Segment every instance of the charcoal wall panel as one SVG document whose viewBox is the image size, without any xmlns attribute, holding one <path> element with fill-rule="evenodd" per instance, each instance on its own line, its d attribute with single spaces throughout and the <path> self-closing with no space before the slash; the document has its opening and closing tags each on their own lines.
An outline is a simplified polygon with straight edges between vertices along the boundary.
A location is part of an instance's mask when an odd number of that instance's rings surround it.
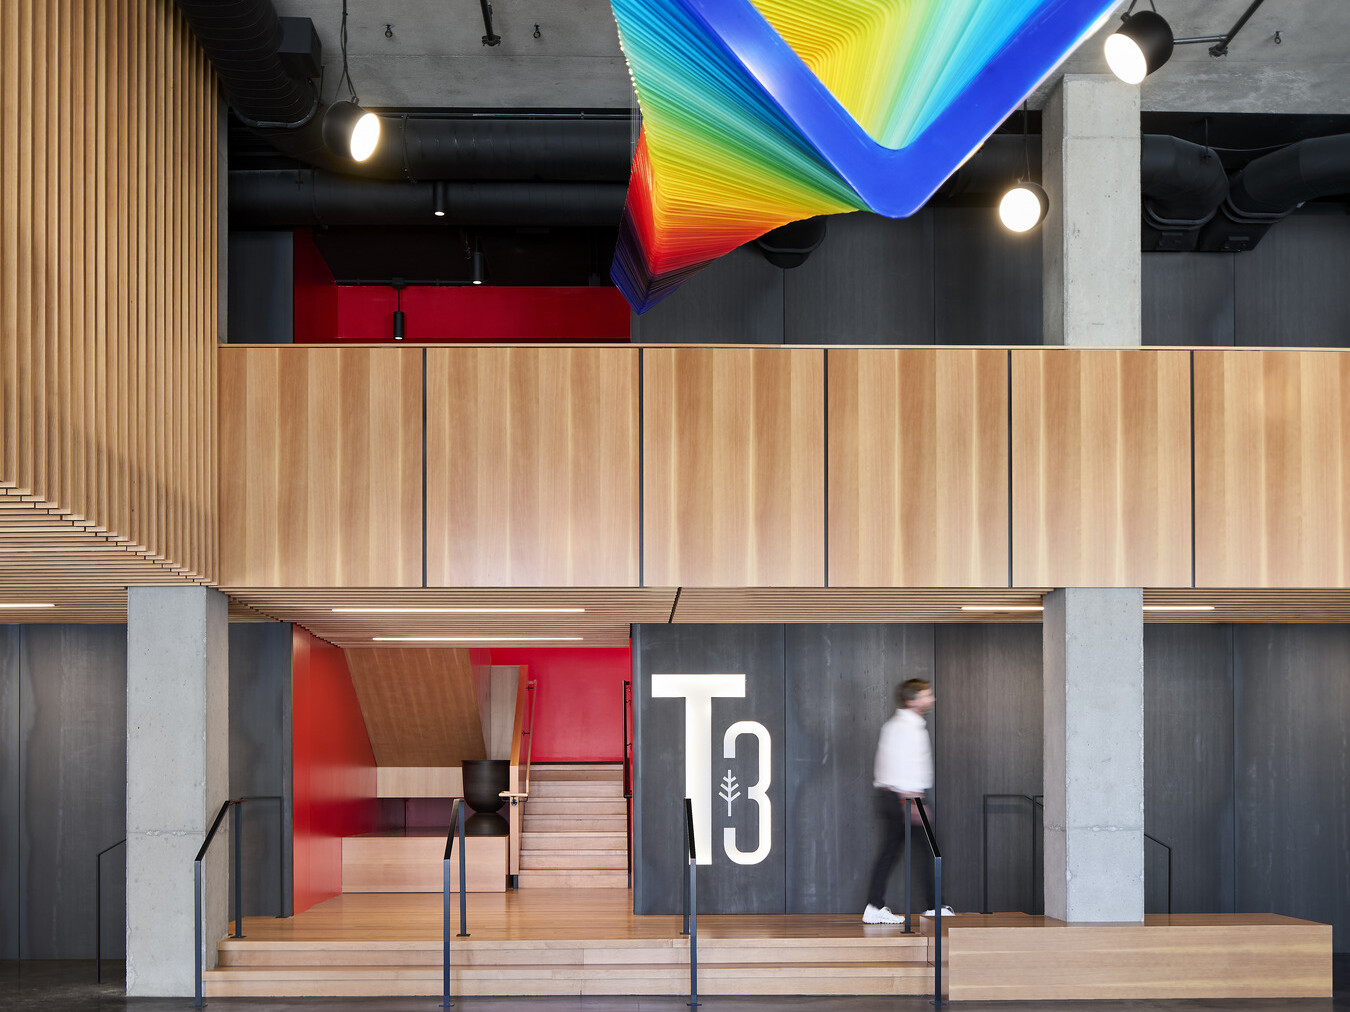
<svg viewBox="0 0 1350 1012">
<path fill-rule="evenodd" d="M 692 343 L 779 344 L 783 343 L 783 270 L 772 265 L 752 245 L 740 248 L 702 269 L 670 296 L 641 316 L 632 316 L 631 340 L 635 343 L 671 344 Z"/>
<path fill-rule="evenodd" d="M 959 910 L 981 910 L 983 902 L 983 795 L 988 794 L 1042 794 L 1042 631 L 1040 625 L 958 624 L 937 626 L 935 637 L 937 664 L 937 772 L 939 841 L 944 853 L 944 892 L 948 903 Z M 989 800 L 988 886 L 990 910 L 1041 910 L 1040 812 L 1028 801 L 1014 798 Z"/>
<path fill-rule="evenodd" d="M 290 344 L 294 337 L 294 251 L 292 230 L 257 232 L 234 230 L 228 233 L 228 291 L 226 300 L 229 343 Z"/>
<path fill-rule="evenodd" d="M 1149 625 L 1144 626 L 1145 829 L 1150 835 L 1172 848 L 1172 909 L 1176 912 L 1230 912 L 1234 910 L 1233 853 L 1233 696 L 1231 658 L 1233 627 L 1226 625 Z M 1159 845 L 1146 841 L 1146 911 L 1167 911 L 1166 853 Z"/>
<path fill-rule="evenodd" d="M 1253 625 L 1234 628 L 1234 668 L 1237 837 L 1235 859 L 1235 906 L 1240 911 L 1268 911 L 1335 924 L 1334 951 L 1350 951 L 1350 804 L 1350 739 L 1346 732 L 1350 703 L 1350 627 L 1342 625 Z"/>
<path fill-rule="evenodd" d="M 1040 229 L 1019 236 L 1001 227 L 993 208 L 967 208 L 949 207 L 934 210 L 934 342 L 943 345 L 1017 345 L 1042 343 L 1042 274 Z"/>
<path fill-rule="evenodd" d="M 1141 312 L 1141 343 L 1146 346 L 1231 346 L 1234 342 L 1234 275 L 1238 254 L 1146 252 L 1142 254 Z"/>
<path fill-rule="evenodd" d="M 1235 344 L 1241 346 L 1303 347 L 1350 347 L 1350 265 L 1350 218 L 1342 208 L 1329 206 L 1291 215 L 1274 226 L 1254 250 L 1237 256 L 1235 264 Z"/>
<path fill-rule="evenodd" d="M 825 240 L 803 265 L 784 271 L 784 344 L 933 344 L 933 213 L 922 211 L 910 218 L 895 220 L 864 212 L 829 216 Z"/>
<path fill-rule="evenodd" d="M 789 913 L 860 913 L 865 905 L 868 879 L 881 832 L 873 804 L 873 769 L 877 739 L 883 723 L 895 712 L 894 688 L 909 677 L 933 680 L 933 633 L 931 625 L 862 624 L 854 625 L 791 625 L 786 627 L 786 721 L 787 909 Z M 901 873 L 896 869 L 892 886 L 895 908 L 900 908 Z"/>
<path fill-rule="evenodd" d="M 31 625 L 24 627 L 19 669 L 22 751 L 20 873 L 21 903 L 21 959 L 93 958 L 95 951 L 95 860 L 97 853 L 125 836 L 126 715 L 126 630 L 122 625 Z M 104 858 L 104 956 L 122 959 L 125 908 L 123 852 L 120 848 Z"/>
<path fill-rule="evenodd" d="M 16 625 L 0 625 L 0 960 L 14 960 L 19 958 L 20 935 L 19 926 L 19 846 L 21 825 L 19 801 L 20 791 L 19 781 L 21 760 L 18 704 L 21 627 Z"/>
<path fill-rule="evenodd" d="M 246 915 L 290 916 L 292 899 L 291 810 L 292 764 L 291 625 L 279 623 L 243 623 L 229 626 L 230 752 L 230 797 L 258 798 L 245 804 L 243 812 L 243 898 Z M 279 796 L 281 804 L 261 798 Z"/>
<path fill-rule="evenodd" d="M 682 910 L 682 882 L 685 838 L 682 800 L 685 792 L 685 701 L 679 698 L 652 698 L 652 674 L 746 674 L 746 698 L 720 698 L 712 701 L 713 781 L 731 770 L 743 793 L 760 778 L 754 737 L 740 736 L 735 760 L 723 758 L 723 735 L 732 722 L 746 720 L 761 722 L 771 735 L 771 783 L 768 791 L 772 817 L 772 847 L 762 863 L 747 865 L 733 863 L 723 851 L 723 829 L 733 828 L 740 851 L 754 850 L 758 844 L 756 805 L 745 796 L 735 801 L 729 818 L 723 801 L 712 799 L 712 864 L 698 867 L 699 910 L 710 913 L 782 913 L 785 909 L 785 841 L 783 691 L 784 628 L 778 625 L 732 626 L 646 625 L 635 628 L 636 759 L 634 910 L 638 913 L 676 913 Z"/>
</svg>

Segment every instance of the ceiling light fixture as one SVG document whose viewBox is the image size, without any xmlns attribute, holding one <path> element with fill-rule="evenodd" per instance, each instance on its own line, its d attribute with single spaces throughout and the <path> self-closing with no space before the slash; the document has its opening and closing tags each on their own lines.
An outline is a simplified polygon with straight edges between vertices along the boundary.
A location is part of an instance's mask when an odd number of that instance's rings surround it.
<svg viewBox="0 0 1350 1012">
<path fill-rule="evenodd" d="M 1264 0 L 1253 0 L 1227 34 L 1176 39 L 1168 22 L 1159 14 L 1150 0 L 1151 10 L 1134 13 L 1135 0 L 1131 0 L 1130 6 L 1123 15 L 1121 27 L 1106 39 L 1104 52 L 1109 68 L 1122 82 L 1138 84 L 1168 61 L 1176 45 L 1211 43 L 1209 54 L 1215 58 L 1227 55 L 1229 44 Z"/>
<path fill-rule="evenodd" d="M 1025 233 L 1036 227 L 1046 216 L 1049 206 L 1048 196 L 1042 186 L 1031 180 L 1028 130 L 1029 112 L 1028 102 L 1023 102 L 1023 111 L 1024 172 L 1018 182 L 1004 194 L 999 203 L 999 218 L 1004 227 L 1016 233 Z"/>
<path fill-rule="evenodd" d="M 1148 612 L 1207 612 L 1216 610 L 1214 605 L 1143 605 L 1142 610 Z"/>
<path fill-rule="evenodd" d="M 545 642 L 582 641 L 584 637 L 578 636 L 450 636 L 372 637 L 372 642 L 461 642 L 468 643 L 491 642 Z"/>
<path fill-rule="evenodd" d="M 335 613 L 409 614 L 568 614 L 585 613 L 585 608 L 573 607 L 409 607 L 335 607 L 330 610 Z"/>
<path fill-rule="evenodd" d="M 401 292 L 406 286 L 406 281 L 401 278 L 395 278 L 390 282 L 396 293 L 396 309 L 393 314 L 392 327 L 394 341 L 400 341 L 404 339 L 406 330 L 406 317 L 401 308 Z"/>
<path fill-rule="evenodd" d="M 332 153 L 361 162 L 369 158 L 378 145 L 380 134 L 380 121 L 376 115 L 361 108 L 349 74 L 347 55 L 347 1 L 343 0 L 340 40 L 342 59 L 342 73 L 338 82 L 339 93 L 345 80 L 351 101 L 336 101 L 327 109 L 322 123 L 321 132 L 325 144 Z"/>
<path fill-rule="evenodd" d="M 474 285 L 483 285 L 485 281 L 485 263 L 484 256 L 479 245 L 479 241 L 476 236 L 474 249 L 472 255 L 472 270 L 471 283 Z"/>
<path fill-rule="evenodd" d="M 434 216 L 441 218 L 446 216 L 446 188 L 444 183 L 440 181 L 436 181 L 432 183 L 433 201 L 433 212 Z"/>
<path fill-rule="evenodd" d="M 5 610 L 24 610 L 54 608 L 55 603 L 0 603 L 0 609 Z"/>
<path fill-rule="evenodd" d="M 962 611 L 979 612 L 1043 612 L 1043 606 L 1018 605 L 968 605 L 960 607 Z"/>
</svg>

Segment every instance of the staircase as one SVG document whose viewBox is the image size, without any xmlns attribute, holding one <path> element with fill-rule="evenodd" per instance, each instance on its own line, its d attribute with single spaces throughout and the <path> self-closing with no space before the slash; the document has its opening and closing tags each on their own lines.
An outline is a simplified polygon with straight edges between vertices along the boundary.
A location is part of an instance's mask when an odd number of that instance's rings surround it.
<svg viewBox="0 0 1350 1012">
<path fill-rule="evenodd" d="M 522 810 L 519 888 L 544 887 L 628 888 L 627 822 L 626 803 L 622 788 L 622 767 L 617 764 L 553 764 L 533 766 L 530 771 L 529 797 Z"/>
</svg>

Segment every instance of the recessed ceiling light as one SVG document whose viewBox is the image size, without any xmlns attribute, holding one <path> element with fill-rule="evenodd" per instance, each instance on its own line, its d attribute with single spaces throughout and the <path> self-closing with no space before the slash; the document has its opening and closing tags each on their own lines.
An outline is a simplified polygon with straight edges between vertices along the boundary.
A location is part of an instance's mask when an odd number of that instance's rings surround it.
<svg viewBox="0 0 1350 1012">
<path fill-rule="evenodd" d="M 1213 611 L 1216 606 L 1208 605 L 1142 605 L 1142 611 L 1167 612 L 1200 612 Z"/>
<path fill-rule="evenodd" d="M 330 610 L 335 613 L 408 614 L 571 614 L 584 613 L 586 609 L 578 607 L 335 607 Z"/>
<path fill-rule="evenodd" d="M 1019 605 L 969 605 L 960 607 L 962 611 L 983 612 L 1038 612 L 1043 611 L 1043 606 Z"/>
<path fill-rule="evenodd" d="M 13 610 L 42 609 L 55 607 L 55 603 L 0 603 L 0 609 Z"/>
<path fill-rule="evenodd" d="M 372 642 L 470 642 L 474 643 L 485 642 L 540 642 L 583 641 L 583 636 L 498 636 L 421 636 L 399 637 L 373 637 Z"/>
</svg>

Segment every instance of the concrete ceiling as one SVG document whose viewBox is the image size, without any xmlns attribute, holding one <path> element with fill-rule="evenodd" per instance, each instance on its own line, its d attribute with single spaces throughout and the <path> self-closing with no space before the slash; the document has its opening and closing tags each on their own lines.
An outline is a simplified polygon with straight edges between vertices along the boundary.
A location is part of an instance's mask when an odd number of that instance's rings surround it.
<svg viewBox="0 0 1350 1012">
<path fill-rule="evenodd" d="M 499 0 L 493 5 L 494 29 L 503 41 L 496 47 L 482 46 L 483 24 L 477 0 L 348 0 L 349 65 L 361 102 L 375 108 L 627 108 L 632 100 L 631 84 L 607 0 Z M 1226 58 L 1212 58 L 1206 45 L 1179 46 L 1169 63 L 1142 85 L 1143 107 L 1149 111 L 1333 114 L 1350 110 L 1350 3 L 1345 0 L 1267 0 L 1237 36 Z M 1178 37 L 1224 34 L 1248 6 L 1249 0 L 1156 0 Z M 324 45 L 325 97 L 333 96 L 341 66 L 338 38 L 343 0 L 276 0 L 282 15 L 311 17 Z M 1106 26 L 1065 63 L 1064 72 L 1107 73 L 1100 43 L 1119 21 L 1114 14 Z"/>
</svg>

